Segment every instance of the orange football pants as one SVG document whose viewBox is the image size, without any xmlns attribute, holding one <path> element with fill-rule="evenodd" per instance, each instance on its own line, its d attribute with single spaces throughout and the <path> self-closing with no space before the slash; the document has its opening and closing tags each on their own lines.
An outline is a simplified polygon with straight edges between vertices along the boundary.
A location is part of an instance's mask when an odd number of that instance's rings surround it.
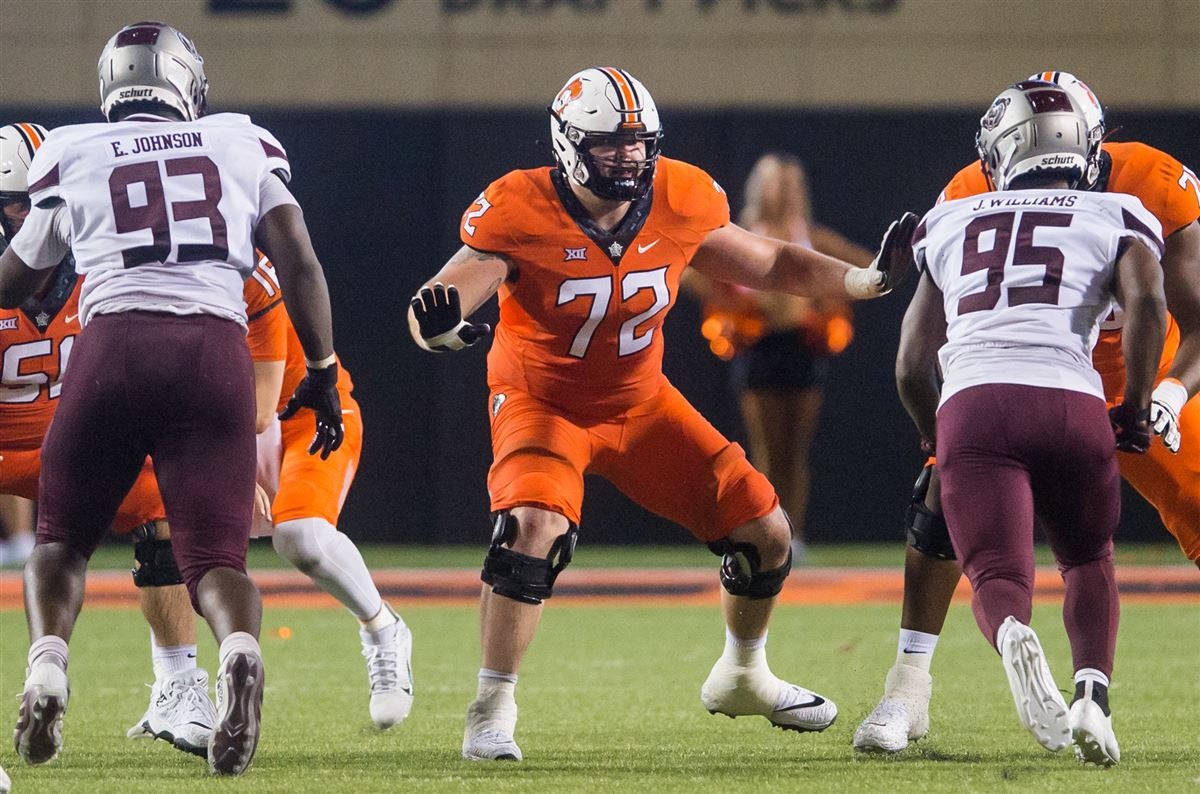
<svg viewBox="0 0 1200 794">
<path fill-rule="evenodd" d="M 358 468 L 363 440 L 363 424 L 359 405 L 348 392 L 339 391 L 343 411 L 344 437 L 342 445 L 323 461 L 318 454 L 309 455 L 308 450 L 314 436 L 316 424 L 315 414 L 310 410 L 302 410 L 295 416 L 280 423 L 282 446 L 282 464 L 280 470 L 278 490 L 272 503 L 272 520 L 274 524 L 301 518 L 320 517 L 337 527 L 341 510 Z"/>
<path fill-rule="evenodd" d="M 669 383 L 652 399 L 610 419 L 587 419 L 572 415 L 510 387 L 494 390 L 490 401 L 494 460 L 487 478 L 493 512 L 520 506 L 533 506 L 559 513 L 578 525 L 580 521 L 584 490 L 583 477 L 587 473 L 603 476 L 639 505 L 690 530 L 701 541 L 710 542 L 727 537 L 736 528 L 775 509 L 779 500 L 767 479 L 750 465 L 741 446 L 725 438 Z"/>
<path fill-rule="evenodd" d="M 1160 440 L 1153 438 L 1149 451 L 1142 455 L 1118 452 L 1117 457 L 1122 477 L 1156 508 L 1164 525 L 1175 538 L 1187 559 L 1200 564 L 1200 400 L 1192 399 L 1185 406 L 1180 416 L 1181 445 L 1178 454 L 1171 454 Z M 1122 398 L 1125 384 L 1125 369 L 1105 368 L 1100 371 L 1108 404 L 1112 406 Z M 1178 338 L 1177 333 L 1169 337 L 1157 378 L 1163 379 L 1168 373 Z"/>
<path fill-rule="evenodd" d="M 127 535 L 135 528 L 150 521 L 165 520 L 166 514 L 150 459 L 148 457 L 131 489 L 120 505 L 114 520 L 112 529 L 116 534 Z M 41 468 L 40 449 L 0 452 L 0 493 L 11 494 L 34 500 L 38 499 L 38 480 Z"/>
</svg>

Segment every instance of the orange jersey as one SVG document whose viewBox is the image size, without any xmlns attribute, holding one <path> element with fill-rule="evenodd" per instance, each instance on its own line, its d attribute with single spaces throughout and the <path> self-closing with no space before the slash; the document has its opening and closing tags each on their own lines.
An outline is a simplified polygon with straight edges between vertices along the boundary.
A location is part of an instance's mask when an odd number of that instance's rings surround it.
<svg viewBox="0 0 1200 794">
<path fill-rule="evenodd" d="M 285 361 L 285 370 L 277 411 L 282 410 L 307 372 L 302 346 L 283 304 L 281 289 L 274 267 L 266 257 L 260 254 L 257 266 L 245 283 L 243 295 L 246 306 L 248 331 L 247 339 L 252 361 Z M 354 387 L 349 374 L 339 360 L 338 390 L 348 395 Z"/>
<path fill-rule="evenodd" d="M 55 283 L 44 299 L 17 309 L 0 309 L 0 452 L 39 449 L 56 408 L 62 380 L 76 336 L 80 331 L 78 300 L 82 280 L 76 277 L 72 265 L 66 264 L 54 275 Z"/>
<path fill-rule="evenodd" d="M 1163 239 L 1200 218 L 1200 184 L 1194 174 L 1168 154 L 1138 142 L 1106 143 L 1102 145 L 1102 165 L 1100 178 L 1105 190 L 1135 196 L 1163 225 Z M 1119 395 L 1124 386 L 1124 365 L 1119 317 L 1112 317 L 1104 326 L 1093 352 L 1093 364 L 1104 380 L 1106 394 L 1110 399 Z M 942 192 L 938 202 L 986 193 L 990 189 L 978 162 L 960 170 Z M 1178 348 L 1179 330 L 1173 318 L 1168 317 L 1168 331 L 1161 361 L 1161 368 L 1168 368 Z"/>
<path fill-rule="evenodd" d="M 588 416 L 611 416 L 655 396 L 665 383 L 662 367 L 664 318 L 677 298 L 681 274 L 708 233 L 730 222 L 728 202 L 723 191 L 706 172 L 683 162 L 659 158 L 651 193 L 633 204 L 620 225 L 609 234 L 596 226 L 553 167 L 514 171 L 492 183 L 464 214 L 459 232 L 463 243 L 474 249 L 503 256 L 510 262 L 510 276 L 499 289 L 500 319 L 488 360 L 489 383 L 493 390 L 515 387 L 550 405 Z"/>
</svg>

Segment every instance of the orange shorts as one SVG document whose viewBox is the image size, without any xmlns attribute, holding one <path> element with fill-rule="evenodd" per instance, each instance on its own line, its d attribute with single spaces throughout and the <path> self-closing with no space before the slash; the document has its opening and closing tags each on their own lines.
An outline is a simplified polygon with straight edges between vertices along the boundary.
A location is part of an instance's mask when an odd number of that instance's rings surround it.
<svg viewBox="0 0 1200 794">
<path fill-rule="evenodd" d="M 272 522 L 276 524 L 299 518 L 320 517 L 335 526 L 358 467 L 362 449 L 363 429 L 360 407 L 348 392 L 339 392 L 343 409 L 344 437 L 342 445 L 325 460 L 307 453 L 315 432 L 315 416 L 312 411 L 303 410 L 294 417 L 279 423 L 279 442 L 273 454 L 278 456 L 278 473 L 276 482 L 262 482 L 262 472 L 267 468 L 260 459 L 260 483 L 272 497 Z M 259 455 L 271 454 L 260 446 Z"/>
<path fill-rule="evenodd" d="M 640 506 L 687 528 L 704 543 L 722 539 L 736 528 L 775 509 L 779 500 L 767 479 L 750 465 L 741 446 L 726 439 L 669 383 L 654 398 L 608 420 L 575 418 L 518 390 L 505 388 L 494 391 L 490 399 L 494 461 L 487 478 L 493 512 L 518 506 L 532 506 L 558 512 L 576 524 L 580 523 L 585 473 L 602 475 Z"/>
<path fill-rule="evenodd" d="M 1192 399 L 1185 405 L 1180 417 L 1181 445 L 1178 454 L 1171 454 L 1160 440 L 1153 438 L 1150 450 L 1144 455 L 1118 453 L 1117 457 L 1122 477 L 1156 508 L 1164 525 L 1175 538 L 1189 560 L 1200 563 L 1200 400 Z"/>
<path fill-rule="evenodd" d="M 147 458 L 137 479 L 119 507 L 113 522 L 112 532 L 123 535 L 131 533 L 134 528 L 150 521 L 166 519 L 166 514 L 150 459 Z M 38 480 L 41 468 L 40 449 L 15 452 L 0 452 L 0 493 L 12 494 L 33 500 L 38 499 Z"/>
<path fill-rule="evenodd" d="M 1200 400 L 1193 399 L 1186 404 L 1180 416 L 1181 445 L 1178 454 L 1171 454 L 1160 440 L 1154 439 L 1148 452 L 1143 455 L 1118 452 L 1117 457 L 1122 477 L 1156 508 L 1165 527 L 1174 536 L 1183 552 L 1190 561 L 1200 563 Z M 1123 398 L 1126 377 L 1123 366 L 1108 365 L 1100 371 L 1106 397 L 1110 408 Z M 1174 357 L 1172 349 L 1177 349 L 1177 329 L 1172 320 L 1171 327 L 1175 341 L 1169 336 L 1156 380 L 1167 377 Z"/>
</svg>

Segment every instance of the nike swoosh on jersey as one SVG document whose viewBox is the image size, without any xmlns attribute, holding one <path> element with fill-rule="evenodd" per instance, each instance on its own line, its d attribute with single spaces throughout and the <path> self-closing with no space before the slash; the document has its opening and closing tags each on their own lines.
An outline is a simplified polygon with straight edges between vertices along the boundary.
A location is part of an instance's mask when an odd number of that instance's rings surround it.
<svg viewBox="0 0 1200 794">
<path fill-rule="evenodd" d="M 637 247 L 638 253 L 640 254 L 644 253 L 654 247 L 662 239 L 659 238 L 645 245 L 638 244 Z"/>
<path fill-rule="evenodd" d="M 798 703 L 787 707 L 776 709 L 775 712 L 783 712 L 818 706 L 823 704 L 827 701 L 823 698 L 818 696 L 814 696 L 813 699 L 807 702 Z"/>
<path fill-rule="evenodd" d="M 79 317 L 79 313 L 65 316 L 64 319 L 66 323 L 70 323 Z"/>
</svg>

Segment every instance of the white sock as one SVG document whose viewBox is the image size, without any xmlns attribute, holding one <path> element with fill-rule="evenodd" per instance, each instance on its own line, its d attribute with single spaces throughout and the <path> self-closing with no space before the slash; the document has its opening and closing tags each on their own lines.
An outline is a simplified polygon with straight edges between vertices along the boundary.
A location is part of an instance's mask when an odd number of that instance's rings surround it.
<svg viewBox="0 0 1200 794">
<path fill-rule="evenodd" d="M 395 636 L 396 632 L 405 627 L 404 621 L 385 604 L 374 617 L 365 621 L 360 621 L 362 632 L 365 640 L 378 645 L 391 641 Z"/>
<path fill-rule="evenodd" d="M 767 640 L 767 635 L 754 639 L 743 639 L 736 637 L 727 627 L 726 632 L 726 642 L 723 657 L 726 661 L 740 667 L 751 667 L 766 663 L 765 647 Z"/>
<path fill-rule="evenodd" d="M 231 654 L 239 652 L 252 654 L 261 656 L 261 651 L 258 641 L 250 634 L 246 632 L 232 632 L 221 642 L 219 650 L 219 663 L 224 664 L 226 660 Z"/>
<path fill-rule="evenodd" d="M 197 669 L 197 645 L 160 646 L 151 631 L 152 661 L 156 681 L 161 681 L 175 674 Z"/>
<path fill-rule="evenodd" d="M 1103 686 L 1107 688 L 1110 684 L 1108 676 L 1098 669 L 1090 668 L 1083 668 L 1075 672 L 1074 677 L 1074 683 L 1086 682 L 1089 681 Z"/>
<path fill-rule="evenodd" d="M 506 673 L 486 668 L 480 668 L 478 675 L 477 695 L 476 702 L 485 703 L 495 706 L 515 705 L 515 688 L 518 678 L 516 673 Z"/>
<path fill-rule="evenodd" d="M 896 663 L 918 668 L 926 672 L 929 671 L 934 653 L 939 639 L 939 635 L 901 628 L 899 635 L 897 658 Z"/>
<path fill-rule="evenodd" d="M 33 641 L 30 646 L 27 659 L 28 665 L 30 669 L 41 663 L 53 663 L 65 671 L 68 663 L 68 647 L 66 641 L 56 635 L 46 635 Z"/>
<path fill-rule="evenodd" d="M 275 525 L 273 544 L 276 551 L 301 571 L 307 574 L 316 584 L 343 604 L 362 622 L 378 616 L 384 604 L 359 551 L 352 541 L 326 520 L 316 517 L 286 520 Z"/>
</svg>

